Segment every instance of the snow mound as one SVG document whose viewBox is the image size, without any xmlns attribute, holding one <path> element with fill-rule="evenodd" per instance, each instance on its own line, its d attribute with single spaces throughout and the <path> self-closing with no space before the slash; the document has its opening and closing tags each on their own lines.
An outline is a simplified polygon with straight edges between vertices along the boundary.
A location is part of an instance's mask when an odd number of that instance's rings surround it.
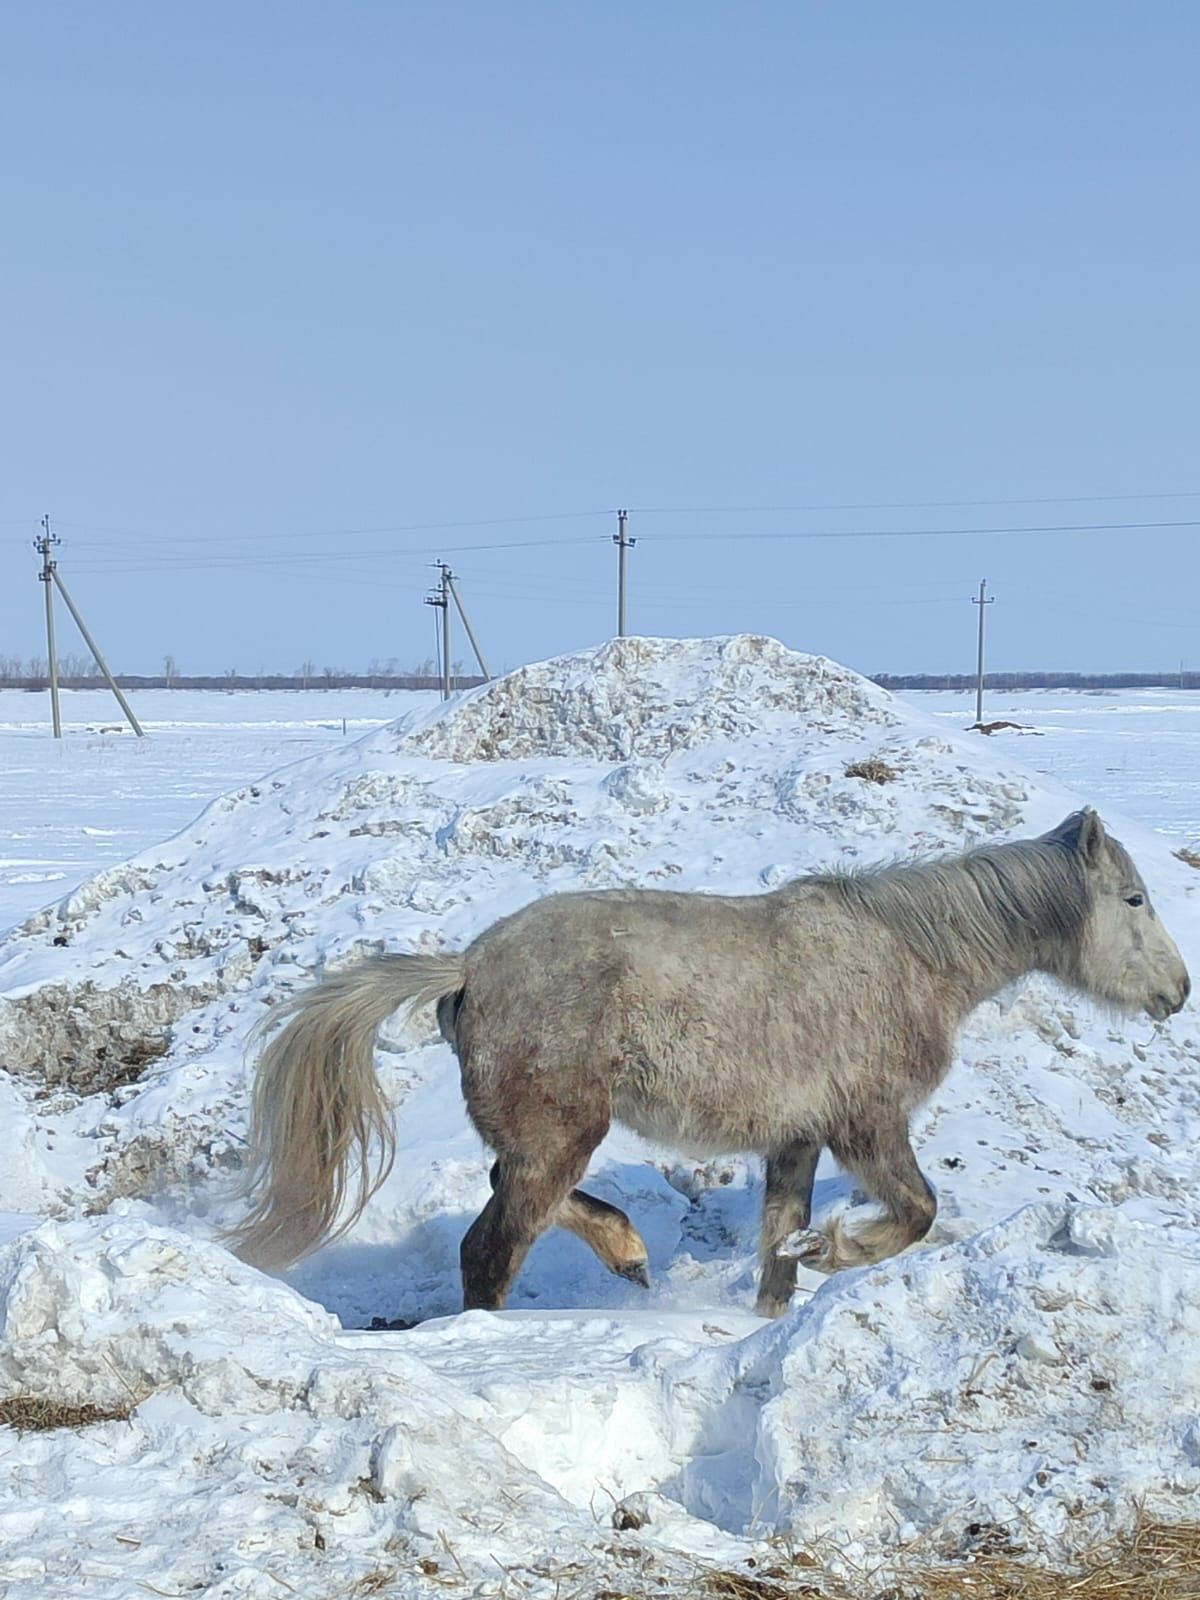
<svg viewBox="0 0 1200 1600">
<path fill-rule="evenodd" d="M 397 1581 L 456 1562 L 477 1581 L 498 1560 L 533 1595 L 555 1593 L 569 1564 L 593 1583 L 635 1555 L 641 1593 L 691 1559 L 739 1565 L 774 1535 L 872 1571 L 924 1535 L 921 1560 L 957 1559 L 984 1545 L 1056 1562 L 1131 1519 L 1138 1503 L 1161 1519 L 1185 1517 L 1200 1490 L 1200 1261 L 1194 1238 L 1150 1229 L 1097 1207 L 1043 1203 L 968 1241 L 834 1279 L 782 1321 L 750 1333 L 751 1317 L 534 1318 L 473 1313 L 404 1334 L 346 1335 L 328 1314 L 214 1248 L 169 1229 L 114 1219 L 44 1225 L 0 1250 L 0 1393 L 132 1410 L 129 1420 L 62 1434 L 26 1434 L 5 1442 L 10 1469 L 27 1488 L 20 1514 L 0 1512 L 8 1573 L 27 1578 L 27 1595 L 59 1594 L 71 1560 L 104 1552 L 114 1600 L 144 1577 L 175 1592 L 252 1593 L 265 1576 L 321 1597 L 373 1572 Z M 633 1551 L 611 1533 L 628 1507 L 643 1521 Z M 59 1543 L 56 1519 L 72 1504 L 71 1543 Z M 115 1513 L 126 1548 L 111 1544 Z"/>
<path fill-rule="evenodd" d="M 689 1500 L 712 1505 L 722 1483 L 734 1482 L 742 1493 L 717 1509 L 722 1518 L 744 1527 L 754 1510 L 780 1532 L 872 1562 L 926 1535 L 930 1555 L 955 1556 L 996 1543 L 1056 1561 L 1131 1520 L 1139 1501 L 1167 1520 L 1185 1517 L 1200 1490 L 1200 1254 L 1196 1235 L 1139 1224 L 1114 1212 L 1081 1205 L 1039 1204 L 959 1245 L 909 1255 L 833 1283 L 773 1328 L 723 1352 L 703 1354 L 672 1379 L 692 1415 L 697 1390 L 725 1389 L 725 1413 L 708 1417 L 696 1440 L 710 1451 L 714 1439 L 737 1440 L 744 1454 L 735 1471 L 726 1458 L 716 1481 L 703 1449 L 690 1471 Z"/>
<path fill-rule="evenodd" d="M 343 1594 L 354 1581 L 383 1569 L 396 1578 L 422 1558 L 446 1560 L 446 1536 L 482 1567 L 488 1549 L 474 1550 L 481 1508 L 495 1521 L 508 1505 L 513 1529 L 489 1528 L 494 1555 L 513 1564 L 549 1558 L 560 1536 L 579 1549 L 591 1530 L 553 1489 L 510 1455 L 486 1428 L 486 1406 L 394 1342 L 363 1357 L 339 1339 L 336 1319 L 219 1250 L 165 1229 L 119 1222 L 47 1224 L 0 1250 L 0 1393 L 134 1410 L 128 1421 L 87 1428 L 64 1451 L 62 1434 L 25 1434 L 12 1443 L 27 1491 L 26 1512 L 0 1514 L 7 1579 L 25 1579 L 24 1595 L 66 1593 L 80 1557 L 102 1561 L 88 1592 L 123 1600 L 145 1576 L 157 1586 L 218 1596 L 254 1594 L 290 1570 L 310 1595 Z M 65 1550 L 57 1543 L 64 1502 L 71 1505 L 71 1543 Z M 111 1540 L 113 1509 L 125 1531 L 124 1548 Z"/>
<path fill-rule="evenodd" d="M 465 697 L 459 704 L 407 738 L 408 749 L 441 759 L 468 762 L 573 756 L 617 762 L 638 758 L 663 758 L 720 737 L 736 737 L 757 729 L 765 714 L 782 714 L 828 734 L 850 722 L 888 725 L 897 721 L 886 694 L 861 676 L 825 658 L 799 655 L 766 636 L 735 636 L 727 639 L 674 641 L 639 637 L 616 639 L 599 648 L 521 668 Z"/>
<path fill-rule="evenodd" d="M 0 1257 L 0 1384 L 6 1390 L 75 1403 L 119 1404 L 133 1394 L 177 1385 L 199 1409 L 270 1410 L 297 1400 L 297 1356 L 338 1327 L 335 1319 L 282 1285 L 243 1265 L 226 1251 L 162 1229 L 119 1223 L 49 1223 L 14 1241 Z M 263 1364 L 262 1329 L 271 1329 L 271 1357 Z M 213 1393 L 213 1374 L 222 1373 L 223 1394 Z M 204 1347 L 199 1354 L 191 1347 L 199 1331 Z"/>
<path fill-rule="evenodd" d="M 238 1216 L 227 1183 L 245 1145 L 248 1032 L 273 1003 L 326 967 L 372 949 L 459 949 L 496 919 L 556 890 L 627 885 L 752 894 L 814 869 L 925 854 L 1046 830 L 1087 798 L 1054 787 L 977 738 L 951 737 L 848 670 L 756 637 L 708 641 L 626 640 L 523 671 L 223 795 L 176 837 L 101 875 L 0 941 L 0 1208 L 56 1217 L 0 1252 L 0 1390 L 112 1407 L 140 1400 L 129 1422 L 3 1441 L 19 1495 L 0 1500 L 4 1577 L 22 1597 L 73 1593 L 80 1559 L 100 1600 L 152 1589 L 234 1596 L 293 1589 L 322 1600 L 380 1572 L 405 1592 L 432 1577 L 500 1588 L 499 1560 L 535 1596 L 594 1586 L 631 1594 L 679 1556 L 736 1565 L 771 1528 L 860 1550 L 867 1565 L 911 1529 L 934 1549 L 961 1549 L 990 1529 L 1054 1556 L 1145 1492 L 1164 1516 L 1200 1487 L 1195 1361 L 1200 1243 L 1200 1046 L 1191 1011 L 1160 1027 L 1105 1016 L 1040 978 L 982 1005 L 961 1031 L 955 1070 L 913 1121 L 921 1164 L 939 1190 L 939 1220 L 921 1250 L 831 1283 L 802 1270 L 797 1310 L 765 1330 L 752 1316 L 762 1173 L 747 1157 L 696 1162 L 615 1131 L 596 1154 L 587 1188 L 627 1210 L 647 1241 L 655 1285 L 647 1297 L 558 1230 L 538 1242 L 514 1288 L 511 1316 L 457 1315 L 459 1240 L 489 1194 L 487 1156 L 465 1119 L 453 1057 L 426 1014 L 384 1024 L 376 1066 L 396 1114 L 398 1161 L 354 1231 L 273 1283 L 204 1238 Z M 1193 971 L 1200 963 L 1200 879 L 1154 835 L 1113 818 Z M 825 1162 L 815 1189 L 817 1223 L 858 1203 L 851 1183 Z M 630 1497 L 652 1518 L 636 1539 L 613 1539 L 611 1506 Z M 323 1306 L 357 1329 L 379 1318 L 422 1324 L 408 1333 L 342 1332 Z"/>
</svg>

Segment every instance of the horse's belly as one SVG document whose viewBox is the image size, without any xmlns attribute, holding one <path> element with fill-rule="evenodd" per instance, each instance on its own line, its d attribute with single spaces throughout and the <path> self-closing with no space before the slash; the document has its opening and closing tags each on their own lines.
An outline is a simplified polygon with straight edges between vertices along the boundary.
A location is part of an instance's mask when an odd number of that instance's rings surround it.
<svg viewBox="0 0 1200 1600">
<path fill-rule="evenodd" d="M 747 1147 L 745 1140 L 734 1137 L 728 1129 L 715 1130 L 706 1119 L 688 1115 L 686 1108 L 652 1103 L 631 1096 L 617 1098 L 614 1104 L 614 1114 L 617 1121 L 627 1128 L 652 1142 L 700 1156 L 714 1156 Z"/>
<path fill-rule="evenodd" d="M 805 1113 L 780 1084 L 765 1094 L 737 1081 L 722 1081 L 718 1074 L 685 1075 L 643 1060 L 621 1074 L 614 1086 L 613 1110 L 616 1120 L 647 1139 L 699 1155 L 716 1155 L 740 1150 L 769 1151 L 796 1132 Z"/>
</svg>

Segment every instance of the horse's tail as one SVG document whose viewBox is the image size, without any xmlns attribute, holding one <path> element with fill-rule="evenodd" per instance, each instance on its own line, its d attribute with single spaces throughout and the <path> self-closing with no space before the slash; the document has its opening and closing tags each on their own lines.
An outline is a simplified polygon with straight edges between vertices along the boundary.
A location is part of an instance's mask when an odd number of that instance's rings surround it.
<svg viewBox="0 0 1200 1600">
<path fill-rule="evenodd" d="M 396 1145 L 389 1110 L 374 1073 L 374 1038 L 379 1025 L 399 1007 L 432 1004 L 461 989 L 464 980 L 462 955 L 380 955 L 326 978 L 285 1002 L 266 1020 L 267 1029 L 286 1017 L 287 1024 L 266 1047 L 259 1062 L 252 1103 L 250 1162 L 244 1192 L 254 1203 L 246 1218 L 227 1235 L 237 1253 L 263 1267 L 282 1268 L 351 1227 L 391 1170 Z"/>
</svg>

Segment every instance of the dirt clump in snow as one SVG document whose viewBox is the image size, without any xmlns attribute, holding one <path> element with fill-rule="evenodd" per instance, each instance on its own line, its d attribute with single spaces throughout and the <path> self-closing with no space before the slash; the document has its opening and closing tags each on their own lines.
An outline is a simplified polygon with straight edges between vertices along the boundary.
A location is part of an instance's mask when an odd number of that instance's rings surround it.
<svg viewBox="0 0 1200 1600">
<path fill-rule="evenodd" d="M 232 1171 L 244 1157 L 225 1132 L 210 1125 L 198 1126 L 190 1119 L 174 1119 L 165 1126 L 138 1133 L 105 1152 L 103 1159 L 89 1171 L 86 1178 L 96 1193 L 82 1208 L 85 1215 L 104 1215 L 117 1200 L 149 1198 L 162 1199 L 169 1193 L 189 1197 L 202 1176 Z"/>
<path fill-rule="evenodd" d="M 167 1054 L 172 1023 L 206 997 L 190 987 L 158 983 L 143 990 L 129 980 L 106 990 L 89 981 L 79 984 L 53 984 L 6 1002 L 0 1012 L 0 1066 L 43 1092 L 63 1089 L 80 1096 L 109 1094 L 140 1079 L 147 1066 Z"/>
</svg>

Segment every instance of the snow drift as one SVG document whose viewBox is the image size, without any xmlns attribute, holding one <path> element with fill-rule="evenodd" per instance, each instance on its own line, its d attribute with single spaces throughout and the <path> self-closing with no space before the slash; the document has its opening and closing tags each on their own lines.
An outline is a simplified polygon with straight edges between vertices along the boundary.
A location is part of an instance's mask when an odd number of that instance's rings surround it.
<svg viewBox="0 0 1200 1600">
<path fill-rule="evenodd" d="M 1200 1392 L 1193 1377 L 1200 1264 L 1200 1042 L 1191 1009 L 1166 1026 L 1112 1020 L 1038 979 L 980 1008 L 963 1032 L 956 1069 L 919 1118 L 915 1141 L 942 1208 L 924 1249 L 829 1283 L 807 1274 L 790 1316 L 769 1327 L 750 1317 L 760 1177 L 746 1158 L 696 1162 L 617 1133 L 603 1145 L 589 1186 L 628 1209 L 651 1247 L 651 1295 L 608 1277 L 577 1241 L 555 1233 L 537 1245 L 504 1317 L 457 1311 L 457 1239 L 487 1194 L 486 1156 L 464 1121 L 452 1059 L 427 1016 L 385 1025 L 377 1059 L 401 1146 L 396 1170 L 352 1234 L 277 1283 L 237 1263 L 209 1237 L 234 1214 L 228 1192 L 246 1128 L 245 1036 L 270 1003 L 317 971 L 368 949 L 459 947 L 496 918 L 553 889 L 630 883 L 747 893 L 837 861 L 871 862 L 1045 830 L 1081 802 L 974 740 L 949 737 L 849 670 L 757 637 L 707 641 L 626 640 L 522 671 L 220 798 L 176 838 L 98 876 L 0 942 L 0 1208 L 51 1218 L 0 1254 L 0 1390 L 138 1402 L 129 1422 L 13 1440 L 10 1461 L 35 1488 L 0 1506 L 0 1531 L 28 1595 L 60 1593 L 71 1557 L 54 1506 L 69 1498 L 114 1597 L 141 1580 L 240 1595 L 273 1572 L 311 1596 L 338 1593 L 372 1569 L 418 1585 L 431 1561 L 486 1587 L 503 1563 L 549 1593 L 566 1559 L 668 1572 L 684 1558 L 739 1562 L 773 1529 L 871 1563 L 912 1536 L 947 1554 L 989 1537 L 1058 1557 L 1145 1497 L 1161 1515 L 1183 1515 L 1200 1484 Z M 1200 882 L 1155 836 L 1110 816 L 1194 970 L 1200 957 Z M 848 1181 L 822 1167 L 817 1212 L 856 1203 Z M 614 1542 L 612 1508 L 633 1496 L 647 1526 Z M 328 1311 L 353 1328 L 379 1319 L 422 1323 L 411 1332 L 346 1333 Z M 154 1462 L 172 1462 L 169 1505 L 157 1506 Z M 847 770 L 877 760 L 895 775 L 877 784 Z"/>
</svg>

